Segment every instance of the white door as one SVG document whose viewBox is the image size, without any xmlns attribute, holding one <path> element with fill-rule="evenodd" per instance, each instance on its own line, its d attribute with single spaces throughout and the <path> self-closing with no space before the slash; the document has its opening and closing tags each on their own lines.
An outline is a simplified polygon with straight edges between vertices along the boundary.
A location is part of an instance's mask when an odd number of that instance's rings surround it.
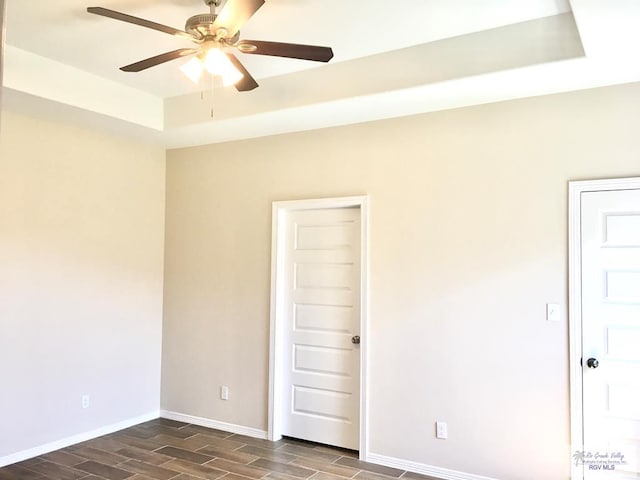
<svg viewBox="0 0 640 480">
<path fill-rule="evenodd" d="M 638 479 L 640 475 L 640 190 L 585 192 L 581 193 L 581 235 L 582 325 L 583 338 L 582 351 L 583 395 L 584 479 Z"/>
<path fill-rule="evenodd" d="M 283 375 L 282 420 L 281 431 L 283 435 L 356 450 L 359 448 L 360 382 L 360 350 L 359 346 L 360 322 L 361 242 L 360 207 L 294 211 L 286 213 L 284 246 L 283 311 L 283 363 L 285 371 Z"/>
</svg>

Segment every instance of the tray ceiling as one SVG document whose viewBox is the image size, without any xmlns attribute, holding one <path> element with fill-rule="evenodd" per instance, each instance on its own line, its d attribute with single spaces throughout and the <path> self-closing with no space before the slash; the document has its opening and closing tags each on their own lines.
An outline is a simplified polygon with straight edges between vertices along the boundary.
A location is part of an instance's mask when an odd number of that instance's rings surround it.
<svg viewBox="0 0 640 480">
<path fill-rule="evenodd" d="M 399 2 L 326 0 L 269 0 L 243 28 L 241 38 L 332 46 L 336 56 L 329 64 L 237 54 L 262 86 L 253 92 L 239 93 L 233 89 L 194 85 L 179 72 L 180 60 L 136 74 L 120 72 L 119 67 L 162 52 L 192 45 L 187 41 L 143 28 L 87 14 L 86 6 L 102 6 L 183 29 L 186 18 L 208 10 L 201 0 L 57 0 L 53 2 L 7 0 L 7 17 L 5 81 L 7 108 L 88 121 L 174 147 L 229 140 L 392 117 L 461 106 L 640 80 L 639 68 L 634 64 L 640 39 L 635 27 L 640 21 L 640 2 L 633 0 L 532 0 L 403 0 Z"/>
</svg>

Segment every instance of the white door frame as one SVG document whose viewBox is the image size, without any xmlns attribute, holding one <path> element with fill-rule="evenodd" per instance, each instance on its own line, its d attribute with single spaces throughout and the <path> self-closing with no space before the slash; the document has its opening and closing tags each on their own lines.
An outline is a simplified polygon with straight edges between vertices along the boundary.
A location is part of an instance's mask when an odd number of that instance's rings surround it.
<svg viewBox="0 0 640 480">
<path fill-rule="evenodd" d="M 569 303 L 570 375 L 570 400 L 571 442 L 572 452 L 583 449 L 583 388 L 582 379 L 583 369 L 581 364 L 582 352 L 582 314 L 581 307 L 582 303 L 581 280 L 581 193 L 586 192 L 608 191 L 640 189 L 640 177 L 581 181 L 569 182 Z M 577 466 L 572 462 L 571 480 L 583 480 L 583 474 L 581 466 Z"/>
<path fill-rule="evenodd" d="M 360 441 L 359 450 L 361 459 L 365 459 L 368 451 L 368 434 L 367 371 L 368 333 L 367 328 L 369 312 L 368 293 L 368 215 L 368 196 L 355 196 L 351 197 L 328 198 L 322 199 L 274 202 L 272 209 L 272 237 L 271 282 L 270 343 L 269 374 L 268 440 L 275 441 L 281 439 L 283 382 L 284 360 L 282 354 L 283 349 L 282 345 L 284 332 L 282 287 L 285 276 L 283 270 L 284 266 L 285 224 L 283 217 L 287 212 L 321 209 L 359 207 L 361 218 L 361 316 L 360 335 L 361 339 L 360 350 Z"/>
<path fill-rule="evenodd" d="M 0 0 L 0 113 L 2 110 L 2 89 L 3 81 L 4 59 L 4 51 L 6 32 L 5 18 L 6 14 L 5 9 L 5 0 Z M 1 112 L 0 115 L 1 118 Z"/>
</svg>

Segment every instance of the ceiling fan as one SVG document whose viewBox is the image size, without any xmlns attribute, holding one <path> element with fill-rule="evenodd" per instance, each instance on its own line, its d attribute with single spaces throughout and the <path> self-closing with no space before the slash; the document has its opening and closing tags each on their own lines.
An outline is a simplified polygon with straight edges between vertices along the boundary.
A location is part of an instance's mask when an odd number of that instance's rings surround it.
<svg viewBox="0 0 640 480">
<path fill-rule="evenodd" d="M 210 13 L 195 15 L 186 20 L 185 31 L 101 7 L 88 7 L 87 12 L 152 29 L 175 36 L 186 38 L 198 45 L 193 48 L 184 48 L 165 53 L 122 67 L 121 70 L 127 72 L 138 72 L 176 59 L 193 56 L 192 60 L 180 69 L 196 83 L 204 68 L 213 74 L 222 74 L 225 85 L 234 84 L 239 92 L 254 90 L 259 85 L 234 54 L 225 50 L 235 49 L 245 54 L 263 55 L 323 62 L 329 62 L 333 57 L 333 50 L 328 47 L 253 40 L 240 40 L 240 29 L 264 4 L 265 0 L 228 0 L 218 15 L 215 10 L 223 0 L 203 0 L 210 9 Z"/>
</svg>

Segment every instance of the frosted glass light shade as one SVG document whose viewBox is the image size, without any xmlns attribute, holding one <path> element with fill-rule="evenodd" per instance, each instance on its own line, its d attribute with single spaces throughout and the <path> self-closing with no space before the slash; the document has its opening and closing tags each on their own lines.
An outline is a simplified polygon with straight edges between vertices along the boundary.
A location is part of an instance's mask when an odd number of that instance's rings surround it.
<svg viewBox="0 0 640 480">
<path fill-rule="evenodd" d="M 204 68 L 201 62 L 198 58 L 194 57 L 188 62 L 180 67 L 181 70 L 192 82 L 197 84 L 199 81 L 203 72 Z"/>
<path fill-rule="evenodd" d="M 212 48 L 207 53 L 204 60 L 204 65 L 209 74 L 222 76 L 224 86 L 233 85 L 243 78 L 244 76 L 233 64 L 225 54 L 219 48 Z"/>
<path fill-rule="evenodd" d="M 197 84 L 200 80 L 203 72 L 206 69 L 210 74 L 222 77 L 223 85 L 226 86 L 233 85 L 243 78 L 244 76 L 233 64 L 225 54 L 218 48 L 210 48 L 204 57 L 194 57 L 186 63 L 180 67 L 183 73 L 192 81 Z"/>
</svg>

